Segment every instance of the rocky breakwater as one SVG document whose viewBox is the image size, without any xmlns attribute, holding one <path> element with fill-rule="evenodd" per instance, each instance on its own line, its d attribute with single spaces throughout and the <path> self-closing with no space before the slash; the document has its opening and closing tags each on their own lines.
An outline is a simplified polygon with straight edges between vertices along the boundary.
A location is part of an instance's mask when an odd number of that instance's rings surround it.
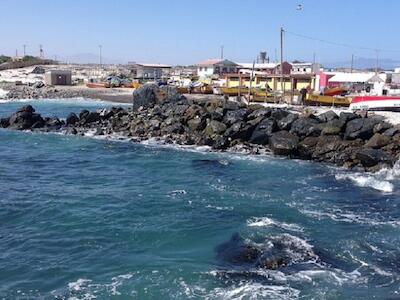
<svg viewBox="0 0 400 300">
<path fill-rule="evenodd" d="M 160 90 L 156 85 L 146 85 L 134 92 L 133 108 L 127 109 L 119 108 L 105 109 L 92 112 L 85 110 L 78 115 L 71 113 L 65 121 L 54 118 L 43 118 L 35 112 L 31 106 L 25 106 L 9 117 L 1 119 L 1 127 L 20 130 L 51 131 L 60 131 L 70 134 L 83 134 L 90 132 L 95 135 L 116 135 L 128 137 L 135 141 L 155 139 L 165 143 L 174 143 L 180 145 L 206 145 L 217 151 L 237 151 L 258 154 L 272 153 L 276 155 L 331 163 L 352 168 L 361 167 L 368 171 L 375 171 L 385 167 L 392 167 L 400 155 L 400 127 L 389 124 L 383 118 L 365 113 L 351 113 L 343 112 L 339 115 L 331 111 L 318 115 L 309 114 L 306 109 L 303 113 L 296 113 L 286 110 L 215 99 L 199 101 L 187 99 L 170 88 Z"/>
</svg>

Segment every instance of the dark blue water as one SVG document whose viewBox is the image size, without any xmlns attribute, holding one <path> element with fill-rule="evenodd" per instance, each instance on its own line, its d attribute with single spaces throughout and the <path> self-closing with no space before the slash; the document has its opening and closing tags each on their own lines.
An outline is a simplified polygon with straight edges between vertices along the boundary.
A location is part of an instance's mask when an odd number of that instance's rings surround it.
<svg viewBox="0 0 400 300">
<path fill-rule="evenodd" d="M 343 171 L 319 164 L 266 157 L 254 157 L 231 154 L 216 154 L 72 136 L 0 130 L 0 297 L 8 299 L 111 299 L 397 299 L 400 295 L 400 188 L 397 169 L 370 176 Z M 224 263 L 217 255 L 215 247 L 228 241 L 234 233 L 239 233 L 246 242 L 266 247 L 278 241 L 289 244 L 294 262 L 290 267 L 274 270 L 250 269 Z M 62 117 L 71 111 L 104 107 L 104 102 L 42 101 L 34 104 L 38 112 Z M 7 115 L 22 103 L 2 103 L 0 107 L 0 116 Z M 303 252 L 312 253 L 305 258 Z"/>
</svg>

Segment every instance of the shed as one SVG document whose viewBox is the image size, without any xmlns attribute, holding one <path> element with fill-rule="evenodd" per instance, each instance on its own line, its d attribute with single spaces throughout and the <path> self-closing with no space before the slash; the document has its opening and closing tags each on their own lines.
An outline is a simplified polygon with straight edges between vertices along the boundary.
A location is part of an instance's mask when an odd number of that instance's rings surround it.
<svg viewBox="0 0 400 300">
<path fill-rule="evenodd" d="M 48 85 L 71 85 L 72 83 L 72 74 L 70 70 L 51 70 L 45 73 L 45 84 Z"/>
</svg>

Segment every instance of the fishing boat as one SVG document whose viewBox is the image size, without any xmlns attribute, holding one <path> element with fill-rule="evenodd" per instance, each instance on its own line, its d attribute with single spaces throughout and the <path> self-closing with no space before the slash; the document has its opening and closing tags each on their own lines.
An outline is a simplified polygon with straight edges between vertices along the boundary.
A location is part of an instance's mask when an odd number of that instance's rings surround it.
<svg viewBox="0 0 400 300">
<path fill-rule="evenodd" d="M 352 100 L 350 107 L 351 110 L 361 110 L 382 111 L 400 111 L 400 97 L 390 96 L 355 96 Z"/>
<path fill-rule="evenodd" d="M 347 92 L 347 91 L 348 90 L 343 87 L 333 87 L 335 88 L 330 88 L 325 90 L 324 93 L 325 96 L 334 96 L 341 95 Z"/>
<path fill-rule="evenodd" d="M 89 88 L 105 88 L 106 86 L 106 84 L 104 83 L 92 83 L 88 82 L 90 83 L 86 83 L 86 86 Z"/>
<path fill-rule="evenodd" d="M 334 106 L 344 106 L 348 107 L 351 103 L 352 101 L 350 97 L 330 96 L 322 95 L 318 95 L 308 94 L 305 100 L 305 104 L 311 105 Z"/>
</svg>

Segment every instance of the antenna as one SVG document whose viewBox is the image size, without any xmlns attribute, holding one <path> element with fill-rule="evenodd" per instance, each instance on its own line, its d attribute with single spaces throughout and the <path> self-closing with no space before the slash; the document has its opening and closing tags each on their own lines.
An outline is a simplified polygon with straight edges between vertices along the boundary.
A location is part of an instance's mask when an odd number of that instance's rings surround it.
<svg viewBox="0 0 400 300">
<path fill-rule="evenodd" d="M 23 55 L 25 58 L 26 54 L 26 44 L 23 44 Z"/>
<path fill-rule="evenodd" d="M 224 45 L 221 45 L 221 60 L 223 60 L 224 56 Z"/>
</svg>

